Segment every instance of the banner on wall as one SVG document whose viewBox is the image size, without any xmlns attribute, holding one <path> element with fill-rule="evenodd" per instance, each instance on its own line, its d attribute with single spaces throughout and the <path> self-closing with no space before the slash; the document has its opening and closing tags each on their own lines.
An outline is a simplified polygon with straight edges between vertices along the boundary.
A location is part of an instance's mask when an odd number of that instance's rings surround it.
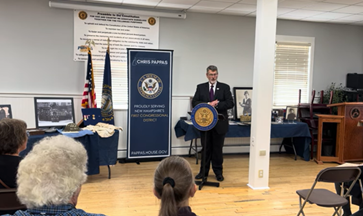
<svg viewBox="0 0 363 216">
<path fill-rule="evenodd" d="M 114 61 L 127 63 L 127 53 L 126 48 L 158 49 L 159 45 L 159 18 L 155 17 L 122 14 L 75 10 L 74 13 L 74 61 L 87 61 L 87 51 L 88 45 L 85 44 L 87 40 L 91 40 L 95 43 L 91 48 L 93 61 L 104 61 L 107 48 L 107 39 L 110 38 L 110 58 L 112 63 Z"/>
<path fill-rule="evenodd" d="M 169 50 L 127 49 L 128 64 L 129 90 L 128 125 L 128 134 L 127 155 L 128 159 L 155 158 L 166 157 L 171 155 L 171 120 L 172 74 L 173 51 Z"/>
</svg>

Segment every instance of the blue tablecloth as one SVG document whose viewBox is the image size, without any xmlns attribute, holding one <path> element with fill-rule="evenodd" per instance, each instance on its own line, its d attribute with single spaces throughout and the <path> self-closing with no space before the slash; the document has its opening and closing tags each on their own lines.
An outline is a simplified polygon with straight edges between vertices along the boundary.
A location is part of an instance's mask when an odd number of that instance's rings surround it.
<svg viewBox="0 0 363 216">
<path fill-rule="evenodd" d="M 286 123 L 282 124 L 271 124 L 271 138 L 293 138 L 293 142 L 295 146 L 297 154 L 298 155 L 304 158 L 304 160 L 309 161 L 310 159 L 310 152 L 309 147 L 311 140 L 309 129 L 306 123 L 299 122 L 295 122 L 295 124 L 290 124 Z M 192 125 L 187 124 L 184 120 L 179 120 L 174 128 L 177 137 L 185 136 L 183 140 L 188 141 L 196 138 L 200 138 L 200 132 Z M 251 125 L 230 125 L 226 137 L 250 137 Z"/>
<path fill-rule="evenodd" d="M 90 175 L 99 174 L 99 166 L 104 165 L 112 165 L 116 164 L 117 160 L 117 152 L 119 136 L 119 131 L 116 129 L 114 135 L 108 138 L 104 138 L 100 137 L 97 133 L 84 135 L 80 137 L 74 138 L 76 140 L 82 143 L 87 151 L 88 157 L 88 170 L 87 174 Z M 42 135 L 31 135 L 28 139 L 27 148 L 19 154 L 23 157 L 33 148 L 34 144 L 45 137 L 60 135 L 60 132 L 55 132 L 51 133 L 46 133 Z"/>
</svg>

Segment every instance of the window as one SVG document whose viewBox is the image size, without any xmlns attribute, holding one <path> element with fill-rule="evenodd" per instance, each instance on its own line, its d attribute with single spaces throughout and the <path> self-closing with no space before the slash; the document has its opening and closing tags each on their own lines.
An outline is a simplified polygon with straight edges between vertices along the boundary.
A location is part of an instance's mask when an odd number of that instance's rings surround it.
<svg viewBox="0 0 363 216">
<path fill-rule="evenodd" d="M 128 105 L 128 93 L 127 70 L 127 62 L 111 62 L 112 89 L 113 105 L 114 109 L 127 109 Z M 101 108 L 102 91 L 103 79 L 104 67 L 105 61 L 92 61 L 93 65 L 94 76 L 95 82 L 95 86 L 97 105 L 98 108 Z"/>
<path fill-rule="evenodd" d="M 277 37 L 275 56 L 274 81 L 273 104 L 274 107 L 285 107 L 288 105 L 294 105 L 298 104 L 298 99 L 299 89 L 301 89 L 301 103 L 308 103 L 311 90 L 312 64 L 312 56 L 313 52 L 314 38 L 283 36 Z"/>
</svg>

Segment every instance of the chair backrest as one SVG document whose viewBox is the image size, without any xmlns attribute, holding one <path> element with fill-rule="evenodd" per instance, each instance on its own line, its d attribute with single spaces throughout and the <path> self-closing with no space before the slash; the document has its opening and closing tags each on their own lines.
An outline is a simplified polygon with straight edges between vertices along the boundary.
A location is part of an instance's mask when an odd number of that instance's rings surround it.
<svg viewBox="0 0 363 216">
<path fill-rule="evenodd" d="M 15 210 L 26 209 L 26 206 L 21 204 L 16 194 L 16 189 L 12 188 L 10 189 L 0 189 L 0 211 L 8 211 Z"/>
<path fill-rule="evenodd" d="M 324 91 L 322 89 L 320 92 L 320 104 L 323 104 L 324 95 Z"/>
<path fill-rule="evenodd" d="M 330 167 L 324 169 L 320 171 L 316 178 L 316 181 L 325 182 L 337 183 L 354 181 L 353 186 L 360 176 L 361 172 L 361 170 L 357 167 Z"/>
<path fill-rule="evenodd" d="M 330 92 L 330 96 L 328 104 L 332 104 L 334 91 L 332 89 Z"/>
</svg>

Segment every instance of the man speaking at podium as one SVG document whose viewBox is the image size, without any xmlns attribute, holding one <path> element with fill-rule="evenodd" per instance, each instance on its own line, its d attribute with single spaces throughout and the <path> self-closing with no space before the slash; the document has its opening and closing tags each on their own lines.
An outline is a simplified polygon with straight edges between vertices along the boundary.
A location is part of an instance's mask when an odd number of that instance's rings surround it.
<svg viewBox="0 0 363 216">
<path fill-rule="evenodd" d="M 229 127 L 227 110 L 232 108 L 234 104 L 232 96 L 229 85 L 217 81 L 218 75 L 218 70 L 216 66 L 211 65 L 207 67 L 207 71 L 206 75 L 208 82 L 200 84 L 198 86 L 192 101 L 192 106 L 194 107 L 200 103 L 207 103 L 214 107 L 219 114 L 223 114 L 224 119 L 219 119 L 217 125 L 213 129 L 208 132 L 206 146 L 204 146 L 205 140 L 204 142 L 206 132 L 200 130 L 201 136 L 201 141 L 203 148 L 206 152 L 206 156 L 205 160 L 202 157 L 200 171 L 196 176 L 195 179 L 202 179 L 203 175 L 202 167 L 205 166 L 205 177 L 207 177 L 209 172 L 210 166 L 210 162 L 212 162 L 212 168 L 215 174 L 218 181 L 224 181 L 223 172 L 223 148 L 225 136 L 227 132 Z M 205 161 L 205 165 L 203 162 Z"/>
</svg>

